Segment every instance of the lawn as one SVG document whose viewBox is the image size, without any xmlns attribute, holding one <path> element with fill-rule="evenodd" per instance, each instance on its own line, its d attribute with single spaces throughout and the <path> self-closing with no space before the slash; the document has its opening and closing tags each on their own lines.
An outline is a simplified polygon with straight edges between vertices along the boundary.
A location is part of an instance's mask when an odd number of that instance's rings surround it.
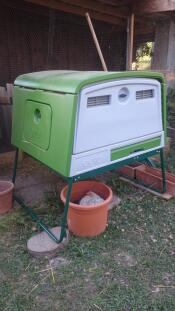
<svg viewBox="0 0 175 311">
<path fill-rule="evenodd" d="M 55 259 L 34 259 L 26 252 L 26 240 L 38 231 L 35 225 L 19 206 L 12 212 L 0 217 L 0 311 L 112 311 L 142 311 L 146 310 L 155 311 L 175 311 L 175 305 L 175 199 L 167 201 L 161 199 L 120 181 L 117 175 L 113 172 L 108 180 L 113 189 L 121 198 L 121 204 L 110 212 L 107 230 L 100 237 L 83 239 L 72 236 L 67 247 L 59 253 Z M 62 213 L 62 207 L 57 201 L 54 193 L 45 193 L 45 204 L 48 208 L 35 207 L 46 222 L 52 226 L 57 225 Z M 168 162 L 169 166 L 174 167 L 172 162 L 175 157 L 171 156 Z"/>
</svg>

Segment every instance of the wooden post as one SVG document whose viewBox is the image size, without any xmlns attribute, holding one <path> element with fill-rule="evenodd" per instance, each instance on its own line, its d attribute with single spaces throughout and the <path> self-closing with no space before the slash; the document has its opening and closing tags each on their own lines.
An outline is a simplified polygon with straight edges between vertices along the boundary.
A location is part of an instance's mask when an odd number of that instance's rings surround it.
<svg viewBox="0 0 175 311">
<path fill-rule="evenodd" d="M 134 15 L 132 12 L 131 14 L 128 18 L 127 25 L 127 43 L 126 60 L 126 70 L 132 70 L 133 51 L 133 46 L 134 30 Z"/>
<path fill-rule="evenodd" d="M 98 41 L 94 28 L 92 24 L 91 19 L 88 13 L 85 14 L 90 30 L 95 44 L 102 66 L 104 71 L 108 71 L 103 55 Z"/>
</svg>

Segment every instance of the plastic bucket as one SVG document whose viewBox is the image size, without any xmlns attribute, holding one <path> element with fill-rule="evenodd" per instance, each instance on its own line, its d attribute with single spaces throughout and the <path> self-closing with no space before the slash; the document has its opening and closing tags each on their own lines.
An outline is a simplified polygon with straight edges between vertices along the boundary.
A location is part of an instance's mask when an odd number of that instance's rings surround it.
<svg viewBox="0 0 175 311">
<path fill-rule="evenodd" d="M 12 182 L 8 181 L 0 181 L 0 214 L 3 214 L 7 212 L 12 208 L 13 196 L 13 192 L 14 184 Z"/>
<path fill-rule="evenodd" d="M 71 232 L 78 236 L 87 237 L 97 236 L 105 230 L 107 224 L 108 208 L 109 203 L 112 201 L 112 196 L 113 196 L 111 188 L 102 183 L 95 181 L 82 181 L 73 184 L 70 203 L 68 213 L 68 227 Z M 88 191 L 93 191 L 105 200 L 103 202 L 95 205 L 88 206 L 84 206 L 74 203 L 79 201 Z M 67 186 L 62 189 L 60 196 L 64 204 L 66 203 Z"/>
</svg>

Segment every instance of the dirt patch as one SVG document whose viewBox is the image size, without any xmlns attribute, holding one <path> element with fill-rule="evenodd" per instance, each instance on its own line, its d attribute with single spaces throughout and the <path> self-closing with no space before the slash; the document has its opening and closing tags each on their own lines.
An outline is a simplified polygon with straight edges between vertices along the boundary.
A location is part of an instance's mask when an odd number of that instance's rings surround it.
<svg viewBox="0 0 175 311">
<path fill-rule="evenodd" d="M 118 281 L 118 283 L 122 286 L 126 287 L 127 289 L 129 286 L 129 282 L 127 278 L 120 278 Z"/>
<path fill-rule="evenodd" d="M 175 279 L 173 274 L 171 273 L 165 273 L 162 278 L 162 282 L 159 283 L 161 284 L 153 285 L 152 288 L 151 292 L 155 295 L 160 295 L 164 294 L 168 291 L 169 292 L 174 292 L 175 290 Z"/>
<path fill-rule="evenodd" d="M 0 272 L 0 278 L 1 282 L 5 282 L 7 280 L 7 276 L 5 275 L 6 274 L 1 271 Z"/>
<path fill-rule="evenodd" d="M 116 262 L 120 265 L 127 267 L 131 267 L 136 265 L 137 263 L 136 259 L 132 256 L 125 252 L 120 252 L 122 253 L 115 254 L 114 258 Z"/>
<path fill-rule="evenodd" d="M 16 194 L 20 195 L 28 205 L 34 205 L 40 202 L 45 200 L 48 192 L 53 193 L 57 191 L 58 188 L 59 192 L 65 184 L 64 179 L 60 178 L 45 166 L 41 164 L 37 161 L 33 159 L 26 155 L 23 160 L 19 162 L 15 187 Z M 0 168 L 1 174 L 0 178 L 3 180 L 7 180 L 11 179 L 12 175 L 12 171 L 14 156 L 14 152 L 9 152 L 11 153 L 6 153 L 0 156 Z"/>
<path fill-rule="evenodd" d="M 175 286 L 175 279 L 173 274 L 169 273 L 165 273 L 162 279 L 164 285 L 167 286 Z"/>
<path fill-rule="evenodd" d="M 51 265 L 53 269 L 54 268 L 58 268 L 64 266 L 66 266 L 70 264 L 70 260 L 69 262 L 66 258 L 62 257 L 58 256 L 60 257 L 56 257 L 49 260 L 49 265 Z"/>
</svg>

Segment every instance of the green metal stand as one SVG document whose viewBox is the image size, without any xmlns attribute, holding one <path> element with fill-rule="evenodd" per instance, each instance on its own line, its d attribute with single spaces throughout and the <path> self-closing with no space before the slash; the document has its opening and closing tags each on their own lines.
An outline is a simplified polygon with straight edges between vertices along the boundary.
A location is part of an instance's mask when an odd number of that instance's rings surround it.
<svg viewBox="0 0 175 311">
<path fill-rule="evenodd" d="M 35 212 L 33 212 L 31 208 L 30 208 L 25 204 L 21 198 L 16 195 L 14 195 L 14 198 L 17 203 L 23 208 L 25 209 L 25 210 L 31 217 L 36 223 L 36 224 L 44 230 L 54 242 L 58 243 L 61 242 L 61 241 L 57 239 L 55 235 L 51 232 L 45 223 L 43 223 L 43 222 L 38 216 Z"/>
<path fill-rule="evenodd" d="M 167 189 L 166 182 L 166 168 L 165 166 L 164 153 L 162 148 L 160 151 L 160 160 L 161 164 L 162 176 L 162 193 L 165 193 Z"/>
<path fill-rule="evenodd" d="M 20 197 L 16 195 L 14 195 L 14 200 L 23 207 L 26 211 L 37 224 L 40 227 L 46 232 L 53 241 L 59 244 L 60 243 L 63 241 L 64 237 L 66 237 L 66 230 L 67 216 L 69 205 L 71 195 L 72 187 L 74 180 L 73 176 L 72 178 L 68 178 L 68 188 L 67 193 L 65 206 L 62 220 L 61 224 L 61 228 L 60 239 L 57 239 L 57 238 L 50 230 L 47 226 L 30 207 L 28 207 Z M 14 164 L 13 169 L 12 181 L 15 185 L 17 170 L 19 153 L 19 149 L 17 147 L 15 154 Z"/>
<path fill-rule="evenodd" d="M 60 241 L 62 241 L 65 236 L 66 238 L 66 230 L 67 216 L 69 205 L 71 195 L 72 187 L 74 181 L 73 178 L 69 178 L 68 181 L 68 188 L 67 193 L 65 206 L 62 220 L 61 228 Z"/>
<path fill-rule="evenodd" d="M 65 206 L 61 224 L 61 228 L 60 239 L 57 239 L 57 238 L 42 221 L 35 212 L 33 212 L 31 208 L 30 208 L 24 203 L 22 199 L 15 195 L 14 194 L 14 199 L 21 205 L 37 224 L 40 227 L 46 232 L 53 241 L 59 244 L 66 236 L 66 232 L 67 216 L 71 194 L 73 183 L 78 181 L 83 180 L 104 172 L 119 168 L 125 165 L 131 164 L 135 162 L 142 161 L 144 161 L 150 157 L 156 154 L 160 154 L 161 165 L 162 171 L 162 192 L 166 192 L 166 180 L 165 163 L 164 161 L 163 150 L 161 149 L 157 150 L 155 150 L 126 160 L 122 160 L 119 162 L 108 165 L 79 175 L 71 177 L 68 178 L 68 186 Z M 13 170 L 12 181 L 15 185 L 16 177 L 19 151 L 17 148 L 16 150 Z"/>
<path fill-rule="evenodd" d="M 13 184 L 15 184 L 16 178 L 17 167 L 18 163 L 19 149 L 17 148 L 15 153 L 15 157 L 14 161 L 13 170 L 12 180 Z"/>
<path fill-rule="evenodd" d="M 155 168 L 156 168 L 156 166 L 153 160 L 149 158 L 146 158 L 144 162 L 149 166 Z"/>
</svg>

